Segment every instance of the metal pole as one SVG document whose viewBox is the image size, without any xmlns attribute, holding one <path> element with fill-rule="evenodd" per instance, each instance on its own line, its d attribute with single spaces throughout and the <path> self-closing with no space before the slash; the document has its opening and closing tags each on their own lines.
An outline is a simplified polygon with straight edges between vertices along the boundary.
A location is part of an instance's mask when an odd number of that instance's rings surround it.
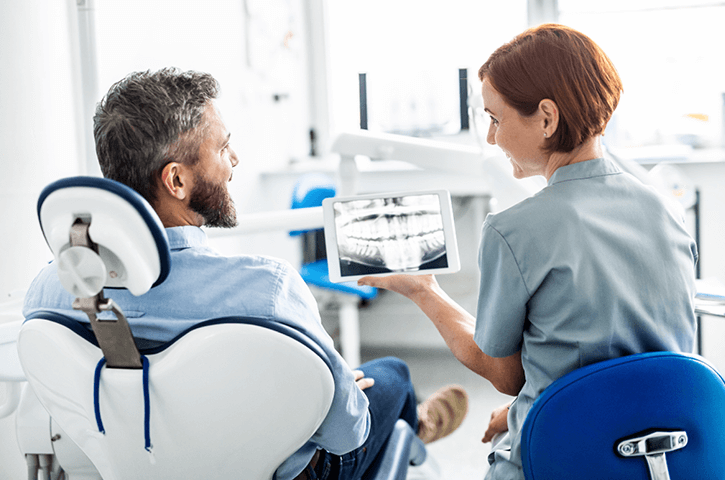
<svg viewBox="0 0 725 480">
<path fill-rule="evenodd" d="M 558 0 L 527 0 L 527 19 L 529 27 L 539 25 L 543 23 L 557 23 L 559 17 Z"/>
<path fill-rule="evenodd" d="M 698 252 L 698 260 L 696 264 L 696 278 L 701 279 L 701 265 L 702 261 L 700 237 L 700 193 L 699 189 L 695 189 L 695 202 L 692 207 L 694 214 L 694 220 L 695 240 Z M 696 338 L 697 344 L 697 353 L 702 355 L 702 325 L 701 316 L 696 316 L 696 324 L 697 334 Z"/>
<path fill-rule="evenodd" d="M 80 62 L 82 82 L 82 100 L 83 134 L 86 157 L 85 166 L 86 174 L 100 176 L 100 169 L 97 159 L 93 134 L 93 118 L 98 97 L 98 76 L 95 25 L 95 9 L 94 0 L 76 0 L 78 11 L 78 26 L 80 53 Z"/>
</svg>

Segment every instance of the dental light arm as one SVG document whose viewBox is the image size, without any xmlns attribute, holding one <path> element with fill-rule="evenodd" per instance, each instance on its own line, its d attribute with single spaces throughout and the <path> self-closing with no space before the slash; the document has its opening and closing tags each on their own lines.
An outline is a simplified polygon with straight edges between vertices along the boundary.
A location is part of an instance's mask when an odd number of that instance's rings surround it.
<svg viewBox="0 0 725 480">
<path fill-rule="evenodd" d="M 445 143 L 405 136 L 381 133 L 373 133 L 366 130 L 342 133 L 337 137 L 332 146 L 332 152 L 340 154 L 339 175 L 339 195 L 344 196 L 353 195 L 358 192 L 358 170 L 355 156 L 360 155 L 368 157 L 372 160 L 395 160 L 404 161 L 424 169 L 445 170 L 477 176 L 482 174 L 482 159 L 480 150 L 472 147 Z M 449 160 L 455 157 L 455 161 Z M 446 167 L 442 168 L 445 163 Z"/>
<path fill-rule="evenodd" d="M 531 179 L 517 180 L 512 176 L 510 163 L 501 155 L 487 155 L 478 147 L 384 133 L 375 133 L 364 130 L 340 134 L 333 144 L 332 151 L 340 154 L 340 195 L 356 194 L 357 176 L 358 172 L 354 157 L 361 154 L 375 160 L 388 160 L 393 159 L 407 162 L 424 169 L 464 175 L 468 177 L 481 177 L 493 197 L 497 200 L 499 208 L 506 208 L 535 193 L 542 188 L 543 184 L 539 179 Z"/>
<path fill-rule="evenodd" d="M 309 207 L 304 208 L 256 213 L 242 214 L 238 215 L 238 226 L 232 229 L 214 229 L 208 231 L 209 235 L 216 238 L 219 237 L 234 236 L 240 234 L 250 234 L 277 230 L 282 231 L 302 231 L 323 228 L 323 214 L 322 207 Z"/>
<path fill-rule="evenodd" d="M 341 159 L 349 159 L 359 155 L 366 156 L 374 160 L 398 160 L 408 162 L 424 169 L 441 170 L 468 175 L 482 175 L 484 170 L 482 151 L 477 147 L 448 143 L 413 137 L 391 134 L 370 132 L 366 130 L 360 130 L 355 132 L 346 132 L 339 135 L 332 145 L 332 151 L 341 155 Z"/>
<path fill-rule="evenodd" d="M 501 155 L 485 155 L 481 149 L 476 147 L 391 134 L 375 133 L 364 130 L 340 134 L 333 143 L 331 152 L 340 154 L 338 195 L 352 195 L 358 193 L 357 184 L 359 173 L 355 159 L 357 155 L 366 156 L 373 160 L 397 160 L 407 162 L 423 169 L 481 178 L 489 192 L 497 201 L 498 209 L 504 209 L 537 192 L 544 185 L 536 179 L 517 180 L 512 176 L 510 163 Z M 315 207 L 239 215 L 239 226 L 233 229 L 217 229 L 209 233 L 216 237 L 279 230 L 303 230 L 323 228 L 322 207 Z"/>
</svg>

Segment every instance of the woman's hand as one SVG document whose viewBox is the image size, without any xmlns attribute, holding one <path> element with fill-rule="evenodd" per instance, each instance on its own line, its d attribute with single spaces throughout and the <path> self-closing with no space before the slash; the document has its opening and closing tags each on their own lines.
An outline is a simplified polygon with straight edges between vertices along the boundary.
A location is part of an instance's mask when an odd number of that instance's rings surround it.
<svg viewBox="0 0 725 480">
<path fill-rule="evenodd" d="M 510 403 L 506 404 L 493 410 L 488 427 L 482 439 L 482 443 L 488 443 L 498 434 L 508 431 L 507 417 L 509 409 Z"/>
<path fill-rule="evenodd" d="M 398 274 L 387 276 L 367 276 L 358 280 L 358 285 L 365 285 L 384 289 L 398 293 L 412 300 L 415 296 L 424 292 L 429 291 L 438 286 L 437 282 L 433 275 L 412 275 Z"/>
</svg>

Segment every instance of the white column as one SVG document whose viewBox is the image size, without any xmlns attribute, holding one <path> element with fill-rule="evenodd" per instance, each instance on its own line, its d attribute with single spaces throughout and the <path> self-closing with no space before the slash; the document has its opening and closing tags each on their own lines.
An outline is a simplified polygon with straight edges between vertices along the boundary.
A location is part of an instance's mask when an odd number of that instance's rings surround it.
<svg viewBox="0 0 725 480">
<path fill-rule="evenodd" d="M 304 5 L 306 25 L 307 53 L 307 76 L 309 99 L 309 124 L 316 134 L 317 156 L 323 157 L 329 153 L 330 143 L 330 113 L 329 84 L 327 62 L 328 58 L 327 37 L 327 23 L 326 0 L 305 0 Z"/>
<path fill-rule="evenodd" d="M 59 177 L 79 174 L 83 147 L 78 127 L 79 111 L 77 102 L 80 92 L 75 30 L 76 1 L 72 0 L 58 1 L 25 0 L 0 2 L 0 57 L 3 63 L 0 69 L 0 201 L 2 232 L 0 236 L 0 301 L 9 300 L 11 292 L 26 290 L 32 279 L 51 257 L 38 225 L 36 206 L 38 195 L 45 185 Z M 15 415 L 0 420 L 0 477 L 10 479 L 26 477 L 25 466 L 15 439 Z M 2 390 L 0 398 L 9 394 Z"/>
<path fill-rule="evenodd" d="M 339 295 L 338 300 L 340 304 L 338 313 L 339 317 L 340 335 L 341 354 L 348 364 L 350 368 L 354 369 L 360 366 L 360 335 L 359 314 L 358 307 L 359 297 L 352 295 Z"/>
</svg>

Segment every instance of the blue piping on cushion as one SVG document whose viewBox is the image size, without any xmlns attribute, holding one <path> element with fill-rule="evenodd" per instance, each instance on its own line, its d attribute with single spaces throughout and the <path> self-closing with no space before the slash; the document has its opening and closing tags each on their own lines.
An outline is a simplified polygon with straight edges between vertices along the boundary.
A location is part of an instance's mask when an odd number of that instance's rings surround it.
<svg viewBox="0 0 725 480">
<path fill-rule="evenodd" d="M 145 443 L 144 448 L 151 453 L 150 424 L 150 406 L 149 383 L 149 361 L 145 355 L 141 355 L 142 365 L 142 377 L 144 401 L 144 435 Z M 95 368 L 94 377 L 93 395 L 94 399 L 94 411 L 98 429 L 100 433 L 105 434 L 105 429 L 103 425 L 100 410 L 100 378 L 102 369 L 106 362 L 105 357 L 102 357 Z"/>
<path fill-rule="evenodd" d="M 99 361 L 95 369 L 94 378 L 93 394 L 94 400 L 94 408 L 95 416 L 99 432 L 105 435 L 105 430 L 103 426 L 100 411 L 99 391 L 101 370 L 106 363 L 105 357 L 102 357 Z"/>
<path fill-rule="evenodd" d="M 146 356 L 141 355 L 143 366 L 142 383 L 143 381 L 144 409 L 144 426 L 145 448 L 150 453 L 152 447 L 150 437 L 150 408 L 149 385 L 149 362 Z"/>
</svg>

